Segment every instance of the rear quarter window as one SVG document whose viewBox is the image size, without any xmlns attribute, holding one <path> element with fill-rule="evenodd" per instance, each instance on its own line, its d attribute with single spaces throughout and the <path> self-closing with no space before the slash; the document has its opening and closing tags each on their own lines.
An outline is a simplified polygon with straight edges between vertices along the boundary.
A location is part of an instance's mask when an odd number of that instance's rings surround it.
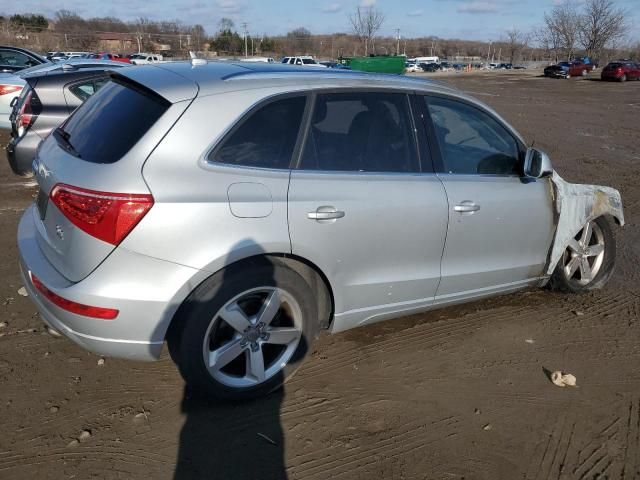
<svg viewBox="0 0 640 480">
<path fill-rule="evenodd" d="M 146 133 L 168 108 L 170 103 L 156 94 L 112 78 L 105 84 L 81 106 L 77 109 L 59 129 L 62 134 L 55 137 L 60 141 L 64 140 L 76 156 L 84 160 L 95 163 L 115 163 L 127 153 Z"/>
</svg>

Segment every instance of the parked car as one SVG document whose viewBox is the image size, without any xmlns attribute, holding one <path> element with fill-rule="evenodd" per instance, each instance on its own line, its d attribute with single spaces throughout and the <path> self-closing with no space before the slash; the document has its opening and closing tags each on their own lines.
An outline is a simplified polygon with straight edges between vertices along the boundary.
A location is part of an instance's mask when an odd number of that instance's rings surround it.
<svg viewBox="0 0 640 480">
<path fill-rule="evenodd" d="M 246 62 L 255 62 L 270 63 L 274 63 L 275 60 L 271 57 L 261 57 L 253 56 L 255 57 L 250 57 L 242 59 L 241 60 L 241 61 Z"/>
<path fill-rule="evenodd" d="M 552 282 L 557 289 L 578 293 L 601 287 L 611 277 L 615 260 L 615 241 L 607 214 L 624 223 L 619 192 L 605 187 L 569 185 L 555 174 L 547 155 L 527 146 L 525 140 L 493 110 L 462 91 L 434 82 L 356 72 L 319 71 L 278 65 L 211 62 L 202 64 L 195 61 L 122 69 L 42 142 L 33 166 L 41 193 L 20 219 L 17 236 L 23 282 L 44 323 L 98 354 L 137 359 L 157 359 L 167 338 L 170 353 L 189 384 L 218 398 L 246 398 L 270 392 L 296 371 L 321 328 L 337 332 L 391 318 Z"/>
<path fill-rule="evenodd" d="M 405 72 L 410 73 L 422 72 L 422 68 L 420 68 L 417 64 L 413 63 L 406 63 L 405 66 Z"/>
<path fill-rule="evenodd" d="M 90 59 L 105 60 L 116 61 L 126 63 L 131 63 L 129 58 L 121 56 L 117 54 L 106 53 L 97 53 L 89 54 L 88 57 Z"/>
<path fill-rule="evenodd" d="M 601 73 L 601 80 L 614 80 L 622 82 L 629 80 L 640 80 L 640 65 L 636 63 L 628 61 L 619 61 L 615 62 L 611 62 L 605 66 Z"/>
<path fill-rule="evenodd" d="M 327 68 L 326 66 L 319 63 L 313 57 L 309 56 L 295 56 L 291 57 L 284 57 L 281 61 L 282 64 L 286 64 L 293 65 L 310 67 Z"/>
<path fill-rule="evenodd" d="M 159 54 L 138 53 L 140 54 L 134 54 L 127 57 L 131 63 L 137 65 L 141 65 L 155 63 L 159 63 L 163 62 L 163 56 Z"/>
<path fill-rule="evenodd" d="M 0 45 L 0 73 L 10 73 L 15 72 L 34 66 L 48 62 L 47 59 L 35 53 L 28 50 L 16 47 Z"/>
<path fill-rule="evenodd" d="M 555 65 L 548 66 L 544 70 L 544 76 L 555 78 L 569 78 L 579 76 L 586 76 L 591 69 L 589 66 L 579 61 L 575 61 L 570 63 L 566 62 L 561 62 Z"/>
<path fill-rule="evenodd" d="M 64 69 L 89 68 L 95 66 L 96 62 L 103 63 L 102 61 L 86 59 L 73 59 L 56 62 L 48 62 L 12 73 L 0 73 L 0 92 L 7 92 L 3 95 L 0 95 L 0 128 L 7 129 L 11 129 L 11 123 L 9 118 L 12 111 L 12 108 L 20 95 L 25 83 L 23 76 L 37 72 L 43 73 L 48 72 L 58 72 Z M 126 64 L 121 65 L 126 66 Z"/>
<path fill-rule="evenodd" d="M 422 63 L 418 66 L 425 72 L 432 72 L 430 73 L 436 72 L 441 70 L 441 66 L 439 64 L 435 63 Z"/>
<path fill-rule="evenodd" d="M 40 69 L 21 76 L 26 83 L 17 102 L 15 102 L 9 119 L 11 124 L 11 139 L 6 148 L 7 157 L 12 171 L 18 175 L 27 176 L 33 175 L 31 167 L 38 145 L 52 130 L 63 122 L 73 110 L 80 105 L 108 81 L 110 72 L 127 65 L 121 62 L 85 60 L 68 62 L 51 69 Z"/>
<path fill-rule="evenodd" d="M 495 68 L 499 69 L 508 70 L 513 69 L 513 65 L 510 63 L 501 63 Z"/>
</svg>

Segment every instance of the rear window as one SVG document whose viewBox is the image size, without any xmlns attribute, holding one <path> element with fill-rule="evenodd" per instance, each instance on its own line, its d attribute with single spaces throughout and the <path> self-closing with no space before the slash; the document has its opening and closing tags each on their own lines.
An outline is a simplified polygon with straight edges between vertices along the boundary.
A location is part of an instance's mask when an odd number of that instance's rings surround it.
<svg viewBox="0 0 640 480">
<path fill-rule="evenodd" d="M 103 86 L 72 114 L 69 118 L 57 131 L 56 138 L 63 148 L 79 158 L 94 163 L 114 163 L 124 156 L 164 113 L 170 105 L 168 101 L 157 95 L 116 80 L 111 80 Z"/>
</svg>

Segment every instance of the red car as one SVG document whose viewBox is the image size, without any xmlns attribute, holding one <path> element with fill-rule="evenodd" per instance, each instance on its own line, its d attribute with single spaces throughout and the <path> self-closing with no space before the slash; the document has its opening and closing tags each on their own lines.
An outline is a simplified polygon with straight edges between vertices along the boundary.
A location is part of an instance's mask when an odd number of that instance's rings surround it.
<svg viewBox="0 0 640 480">
<path fill-rule="evenodd" d="M 568 75 L 572 77 L 580 76 L 584 76 L 588 74 L 592 69 L 591 65 L 584 64 L 580 61 L 574 61 L 569 65 Z"/>
<path fill-rule="evenodd" d="M 94 59 L 99 59 L 106 60 L 117 61 L 125 63 L 131 63 L 128 57 L 120 57 L 122 56 L 116 54 L 106 53 L 102 52 L 104 53 L 98 53 L 92 54 L 88 57 Z"/>
<path fill-rule="evenodd" d="M 632 62 L 624 61 L 617 62 L 610 62 L 603 70 L 601 74 L 601 80 L 614 80 L 623 82 L 627 80 L 640 80 L 640 65 Z"/>
</svg>

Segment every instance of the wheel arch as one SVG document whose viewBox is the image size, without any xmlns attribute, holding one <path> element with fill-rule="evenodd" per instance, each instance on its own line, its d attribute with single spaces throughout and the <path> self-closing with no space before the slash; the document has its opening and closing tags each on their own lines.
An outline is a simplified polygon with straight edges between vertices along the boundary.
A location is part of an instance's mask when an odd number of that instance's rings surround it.
<svg viewBox="0 0 640 480">
<path fill-rule="evenodd" d="M 191 294 L 195 290 L 205 281 L 213 276 L 220 275 L 227 271 L 255 267 L 265 261 L 272 265 L 279 265 L 294 271 L 304 278 L 314 292 L 318 293 L 316 297 L 319 325 L 321 329 L 329 329 L 333 318 L 335 304 L 333 290 L 327 277 L 317 265 L 302 257 L 286 253 L 264 253 L 243 258 L 233 262 L 208 275 L 194 286 L 182 301 L 167 325 L 162 338 L 166 339 L 171 335 L 179 335 L 182 314 Z"/>
</svg>

